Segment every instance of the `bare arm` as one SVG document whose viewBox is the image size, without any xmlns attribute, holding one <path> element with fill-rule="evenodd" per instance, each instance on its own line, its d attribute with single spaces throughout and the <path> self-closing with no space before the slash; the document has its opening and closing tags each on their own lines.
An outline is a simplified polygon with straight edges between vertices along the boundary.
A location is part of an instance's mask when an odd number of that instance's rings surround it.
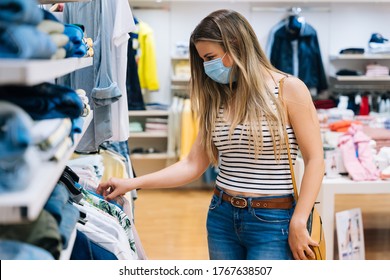
<svg viewBox="0 0 390 280">
<path fill-rule="evenodd" d="M 149 174 L 134 178 L 127 179 L 117 178 L 111 178 L 107 181 L 100 184 L 97 190 L 97 192 L 103 195 L 109 200 L 134 189 L 173 188 L 187 184 L 200 177 L 211 163 L 206 153 L 200 143 L 200 137 L 198 135 L 194 143 L 188 156 L 182 160 L 172 165 L 161 170 Z"/>
<path fill-rule="evenodd" d="M 285 80 L 283 98 L 285 102 L 287 109 L 288 118 L 294 130 L 304 163 L 304 172 L 300 188 L 299 199 L 290 223 L 290 230 L 289 243 L 295 258 L 298 259 L 306 259 L 305 253 L 314 258 L 314 253 L 310 250 L 309 245 L 314 246 L 318 245 L 310 238 L 306 229 L 306 222 L 319 192 L 324 174 L 324 168 L 323 147 L 320 132 L 320 128 L 316 111 L 309 91 L 304 83 L 296 78 L 289 78 Z"/>
</svg>

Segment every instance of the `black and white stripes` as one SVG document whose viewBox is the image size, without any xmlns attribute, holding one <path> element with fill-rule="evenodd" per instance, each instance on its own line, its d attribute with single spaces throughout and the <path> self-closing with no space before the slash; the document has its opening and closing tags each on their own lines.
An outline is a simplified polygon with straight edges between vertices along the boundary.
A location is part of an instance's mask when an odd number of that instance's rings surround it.
<svg viewBox="0 0 390 280">
<path fill-rule="evenodd" d="M 274 148 L 271 135 L 267 124 L 264 122 L 261 126 L 263 137 L 263 148 L 256 160 L 255 156 L 254 145 L 250 141 L 244 125 L 238 125 L 229 140 L 229 124 L 224 120 L 223 109 L 220 109 L 219 115 L 213 133 L 213 140 L 219 152 L 219 173 L 217 177 L 216 184 L 221 187 L 234 191 L 264 194 L 288 194 L 293 193 L 293 188 L 288 159 L 287 150 L 283 151 L 279 160 L 275 157 Z M 287 126 L 287 131 L 289 138 L 291 154 L 294 163 L 298 152 L 298 147 L 294 132 L 291 126 Z"/>
</svg>

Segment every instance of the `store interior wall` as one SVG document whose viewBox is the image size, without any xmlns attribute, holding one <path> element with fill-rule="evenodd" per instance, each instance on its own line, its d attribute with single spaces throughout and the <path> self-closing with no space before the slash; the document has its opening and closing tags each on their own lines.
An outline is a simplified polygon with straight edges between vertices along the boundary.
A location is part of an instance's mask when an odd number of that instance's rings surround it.
<svg viewBox="0 0 390 280">
<path fill-rule="evenodd" d="M 307 3 L 261 3 L 239 2 L 215 2 L 211 1 L 189 2 L 152 3 L 148 1 L 130 1 L 134 16 L 147 23 L 154 31 L 160 89 L 155 92 L 145 93 L 145 102 L 158 102 L 170 104 L 172 96 L 170 90 L 171 63 L 170 59 L 175 47 L 176 42 L 183 41 L 188 42 L 190 34 L 200 20 L 212 11 L 223 8 L 236 10 L 244 15 L 251 23 L 263 48 L 265 48 L 270 29 L 283 18 L 287 16 L 287 8 L 294 6 L 298 6 L 302 8 L 301 14 L 317 31 L 322 56 L 325 70 L 329 72 L 329 56 L 336 54 L 343 48 L 354 47 L 366 48 L 372 33 L 380 33 L 386 38 L 390 38 L 390 3 L 317 3 L 313 4 Z M 260 12 L 256 8 L 260 7 Z"/>
</svg>

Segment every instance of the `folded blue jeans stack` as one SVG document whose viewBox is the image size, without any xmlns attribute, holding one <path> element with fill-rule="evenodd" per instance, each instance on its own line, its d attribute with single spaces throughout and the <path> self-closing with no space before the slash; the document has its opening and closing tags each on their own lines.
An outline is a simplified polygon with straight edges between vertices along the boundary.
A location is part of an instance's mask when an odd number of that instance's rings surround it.
<svg viewBox="0 0 390 280">
<path fill-rule="evenodd" d="M 28 114 L 18 107 L 8 102 L 0 101 L 0 185 L 0 194 L 24 189 L 29 184 L 27 184 L 36 164 L 36 157 L 30 156 L 27 152 L 32 143 L 32 138 L 30 133 L 33 123 L 32 119 L 28 115 Z"/>
<path fill-rule="evenodd" d="M 54 55 L 57 50 L 57 46 L 51 39 L 49 35 L 43 32 L 39 31 L 36 27 L 44 18 L 43 10 L 39 8 L 36 0 L 31 0 L 27 1 L 23 0 L 2 0 L 0 3 L 0 58 L 22 58 L 26 59 L 33 58 L 41 59 L 50 58 Z"/>
</svg>

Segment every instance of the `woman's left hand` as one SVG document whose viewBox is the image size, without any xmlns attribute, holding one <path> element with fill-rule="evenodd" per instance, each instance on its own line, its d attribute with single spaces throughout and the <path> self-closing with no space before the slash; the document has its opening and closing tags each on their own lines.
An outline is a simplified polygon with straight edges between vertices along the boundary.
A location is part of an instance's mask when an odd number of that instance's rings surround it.
<svg viewBox="0 0 390 280">
<path fill-rule="evenodd" d="M 292 252 L 294 259 L 299 260 L 311 260 L 315 259 L 315 255 L 310 246 L 318 246 L 318 244 L 310 237 L 306 227 L 306 223 L 298 222 L 292 219 L 290 223 L 289 232 L 289 236 L 288 240 L 290 248 Z"/>
</svg>

